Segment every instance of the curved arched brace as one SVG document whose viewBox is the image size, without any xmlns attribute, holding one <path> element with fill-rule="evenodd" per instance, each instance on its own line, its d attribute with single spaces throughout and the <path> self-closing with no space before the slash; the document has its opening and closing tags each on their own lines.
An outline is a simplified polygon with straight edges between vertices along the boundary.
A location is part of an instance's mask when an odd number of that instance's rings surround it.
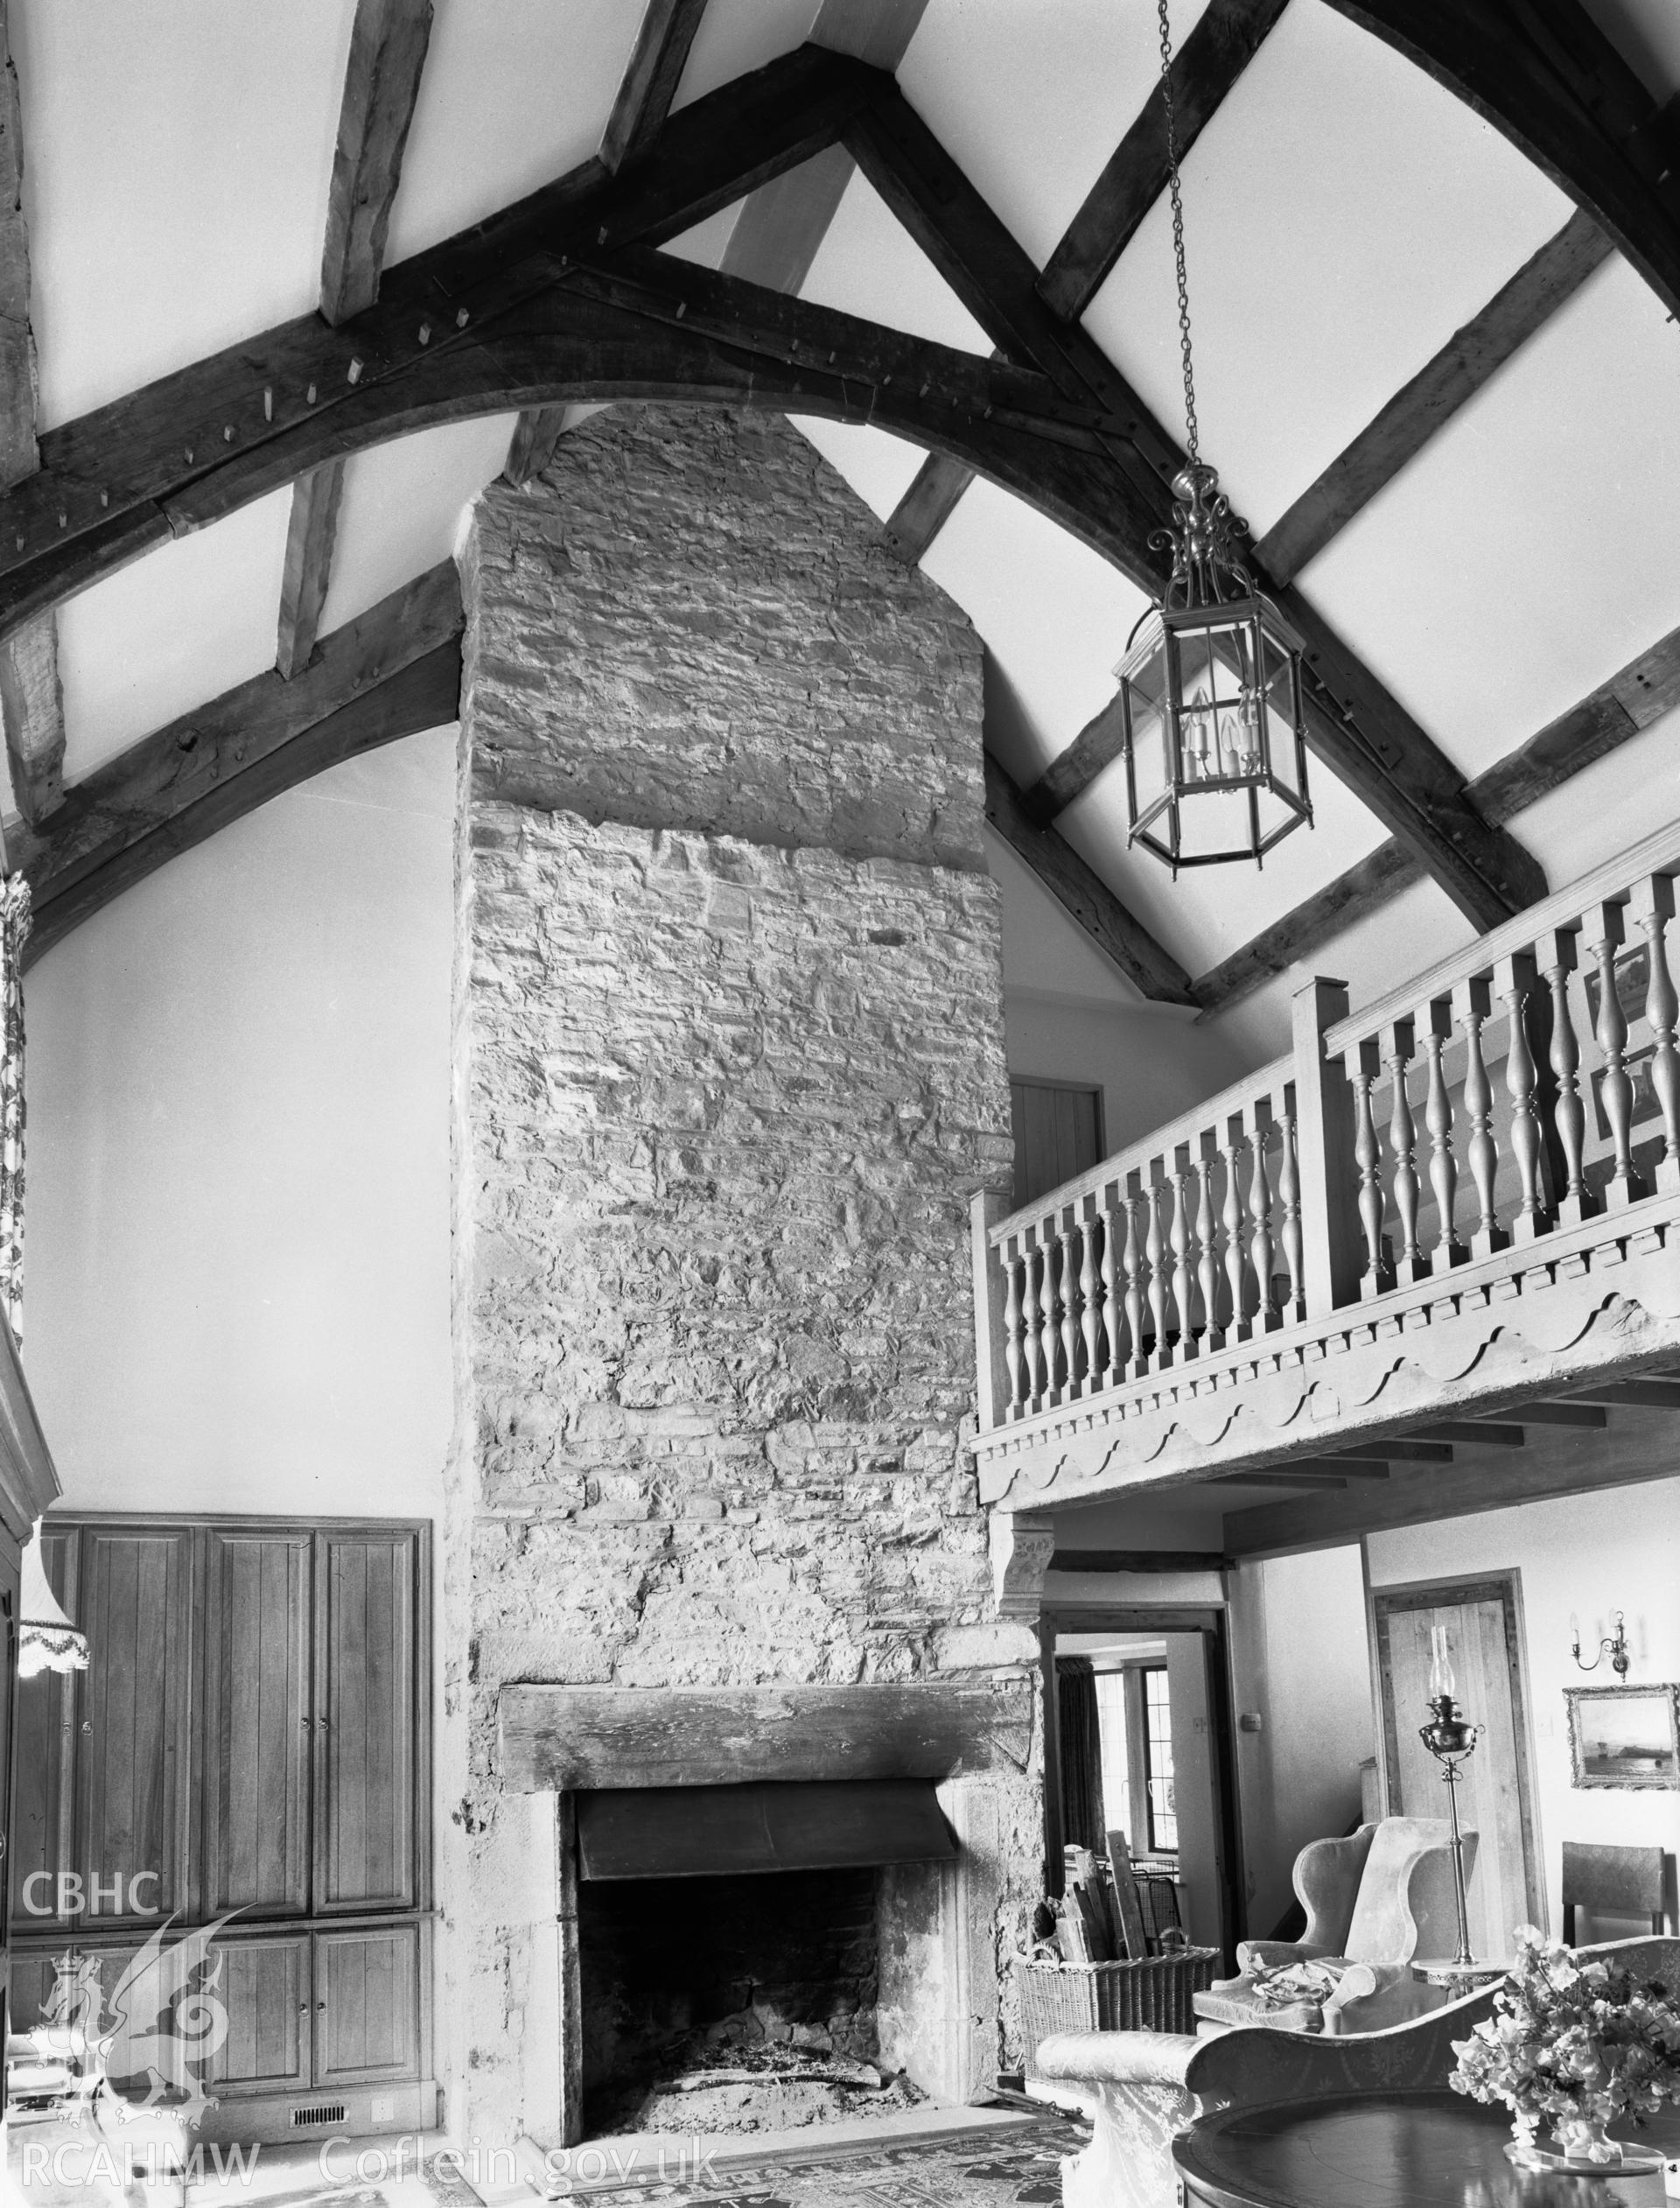
<svg viewBox="0 0 1680 2208">
<path fill-rule="evenodd" d="M 1329 4 L 1422 69 L 1497 130 L 1593 219 L 1650 285 L 1671 315 L 1680 314 L 1680 130 L 1672 109 L 1661 106 L 1577 0 L 1329 0 Z"/>
<path fill-rule="evenodd" d="M 885 74 L 808 48 L 682 110 L 634 178 L 602 181 L 588 166 L 481 227 L 391 270 L 378 304 L 335 330 L 308 316 L 186 368 L 41 439 L 41 471 L 0 496 L 0 636 L 166 538 L 204 525 L 329 461 L 437 423 L 587 398 L 763 406 L 876 424 L 927 449 L 946 453 L 1022 498 L 1152 592 L 1163 570 L 1154 536 L 1169 519 L 1176 448 L 1088 337 L 1054 321 L 1035 293 L 1037 271 Z M 1009 357 L 984 361 L 771 293 L 646 249 L 840 137 Z M 1312 606 L 1291 588 L 1275 595 L 1306 644 L 1306 689 L 1312 747 L 1419 859 L 1476 926 L 1490 926 L 1544 891 L 1530 855 L 1475 814 L 1460 774 Z"/>
<path fill-rule="evenodd" d="M 927 449 L 948 452 L 1050 515 L 1152 591 L 1160 574 L 1144 547 L 1167 511 L 1165 486 L 1149 501 L 1105 454 L 1098 413 L 1064 403 L 1046 379 L 666 261 L 632 280 L 571 268 L 549 289 L 465 335 L 430 343 L 379 374 L 364 368 L 356 383 L 283 427 L 249 420 L 273 386 L 270 360 L 248 368 L 245 403 L 196 445 L 185 442 L 177 418 L 160 418 L 144 438 L 130 422 L 101 449 L 92 417 L 62 459 L 43 439 L 43 470 L 0 500 L 0 636 L 168 538 L 211 523 L 324 464 L 433 425 L 584 399 L 763 407 L 878 425 Z M 74 517 L 103 490 L 109 502 L 73 531 L 55 516 Z M 109 489 L 121 473 L 156 487 L 143 498 Z M 770 328 L 750 318 L 759 301 L 779 309 Z"/>
</svg>

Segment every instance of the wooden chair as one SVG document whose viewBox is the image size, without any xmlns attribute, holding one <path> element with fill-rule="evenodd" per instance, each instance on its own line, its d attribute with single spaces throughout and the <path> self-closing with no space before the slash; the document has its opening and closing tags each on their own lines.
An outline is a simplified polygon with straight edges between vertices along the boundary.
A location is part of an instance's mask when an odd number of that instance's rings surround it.
<svg viewBox="0 0 1680 2208">
<path fill-rule="evenodd" d="M 1174 2135 L 1200 2117 L 1221 2109 L 1374 2092 L 1444 2090 L 1456 2059 L 1452 2045 L 1493 2012 L 1496 1985 L 1393 2028 L 1344 2037 L 1248 2025 L 1208 2038 L 1135 2031 L 1068 2034 L 1046 2039 L 1038 2049 L 1034 2073 L 1062 2106 L 1075 2096 L 1094 2120 L 1094 2138 L 1081 2154 L 1062 2162 L 1063 2208 L 1174 2208 L 1180 2197 L 1171 2148 Z M 1648 1938 L 1595 1945 L 1578 1951 L 1680 1992 L 1680 1938 Z"/>
<path fill-rule="evenodd" d="M 1564 1841 L 1562 1847 L 1562 1896 L 1564 1944 L 1575 1946 L 1577 1910 L 1625 1919 L 1648 1917 L 1652 1934 L 1661 1936 L 1666 1929 L 1667 1854 L 1660 1847 L 1632 1847 Z"/>
</svg>

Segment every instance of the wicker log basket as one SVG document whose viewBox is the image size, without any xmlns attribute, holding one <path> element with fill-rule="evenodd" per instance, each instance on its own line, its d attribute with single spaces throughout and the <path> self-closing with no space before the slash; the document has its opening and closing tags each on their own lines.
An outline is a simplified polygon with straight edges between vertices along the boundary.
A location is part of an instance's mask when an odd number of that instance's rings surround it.
<svg viewBox="0 0 1680 2208">
<path fill-rule="evenodd" d="M 1026 2071 L 1032 2074 L 1040 2042 L 1059 2033 L 1132 2029 L 1194 2035 L 1194 1996 L 1209 1987 L 1222 1959 L 1218 1948 L 1189 1945 L 1178 1924 L 1177 1900 L 1170 1882 L 1141 1881 L 1136 1876 L 1124 1835 L 1111 1831 L 1107 1861 L 1078 1845 L 1066 1850 L 1067 1885 L 1058 1919 L 1046 1908 L 1033 1928 L 1048 1935 L 1014 1959 L 1020 1991 Z"/>
<path fill-rule="evenodd" d="M 1221 1957 L 1217 1949 L 1186 1946 L 1175 1952 L 1130 1960 L 1080 1963 L 1043 1954 L 1017 1956 L 1016 1966 L 1021 1994 L 1024 2052 L 1027 2073 L 1033 2071 L 1039 2043 L 1054 2034 L 1104 2029 L 1146 2029 L 1193 2036 L 1196 2024 L 1191 1998 L 1210 1986 Z"/>
</svg>

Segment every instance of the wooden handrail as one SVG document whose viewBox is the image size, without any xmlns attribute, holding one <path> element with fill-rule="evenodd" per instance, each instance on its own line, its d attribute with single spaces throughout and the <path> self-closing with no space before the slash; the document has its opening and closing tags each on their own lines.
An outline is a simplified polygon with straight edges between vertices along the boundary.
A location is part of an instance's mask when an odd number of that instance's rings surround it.
<svg viewBox="0 0 1680 2208">
<path fill-rule="evenodd" d="M 982 1424 L 989 1429 L 1205 1359 L 1231 1345 L 1455 1276 L 1514 1247 L 1555 1246 L 1588 1219 L 1626 1211 L 1648 1191 L 1680 1194 L 1680 989 L 1674 978 L 1680 824 L 1672 824 L 1352 1015 L 1342 984 L 1307 978 L 1294 994 L 1294 1049 L 1000 1219 L 997 1198 L 976 1202 L 973 1227 Z"/>
<path fill-rule="evenodd" d="M 1572 926 L 1589 906 L 1620 899 L 1644 875 L 1680 873 L 1680 823 L 1672 823 L 1488 934 L 1332 1027 L 1323 1039 L 1326 1056 L 1340 1057 L 1386 1022 L 1404 1016 L 1419 1004 L 1449 997 L 1455 984 L 1511 955 L 1521 952 L 1551 929 Z"/>
<path fill-rule="evenodd" d="M 1202 1132 L 1217 1127 L 1263 1097 L 1278 1095 L 1296 1077 L 1293 1055 L 1277 1059 L 1104 1160 L 1079 1176 L 1012 1212 L 988 1230 L 992 1245 L 998 1247 L 1012 1236 L 1034 1226 L 1053 1211 L 1077 1202 L 1136 1171 L 1144 1172 L 1157 1157 L 1171 1158 L 1180 1146 L 1195 1142 Z"/>
</svg>

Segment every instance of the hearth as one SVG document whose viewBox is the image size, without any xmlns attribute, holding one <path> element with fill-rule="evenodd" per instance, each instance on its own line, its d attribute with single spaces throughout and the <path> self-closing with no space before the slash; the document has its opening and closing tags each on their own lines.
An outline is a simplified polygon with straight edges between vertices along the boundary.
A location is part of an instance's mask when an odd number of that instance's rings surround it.
<svg viewBox="0 0 1680 2208">
<path fill-rule="evenodd" d="M 620 2129 L 774 2130 L 910 2106 L 921 2093 L 878 2061 L 880 1920 L 900 1889 L 882 1881 L 885 1864 L 937 1868 L 955 1861 L 958 1847 L 928 1779 L 898 1778 L 610 1790 L 581 1794 L 576 1806 L 583 2126 L 591 2135 Z"/>
<path fill-rule="evenodd" d="M 579 1894 L 583 2122 L 588 2136 L 621 2130 L 775 2130 L 900 2109 L 923 2096 L 881 2058 L 878 2033 L 879 1872 L 872 1866 L 584 1883 Z"/>
</svg>

